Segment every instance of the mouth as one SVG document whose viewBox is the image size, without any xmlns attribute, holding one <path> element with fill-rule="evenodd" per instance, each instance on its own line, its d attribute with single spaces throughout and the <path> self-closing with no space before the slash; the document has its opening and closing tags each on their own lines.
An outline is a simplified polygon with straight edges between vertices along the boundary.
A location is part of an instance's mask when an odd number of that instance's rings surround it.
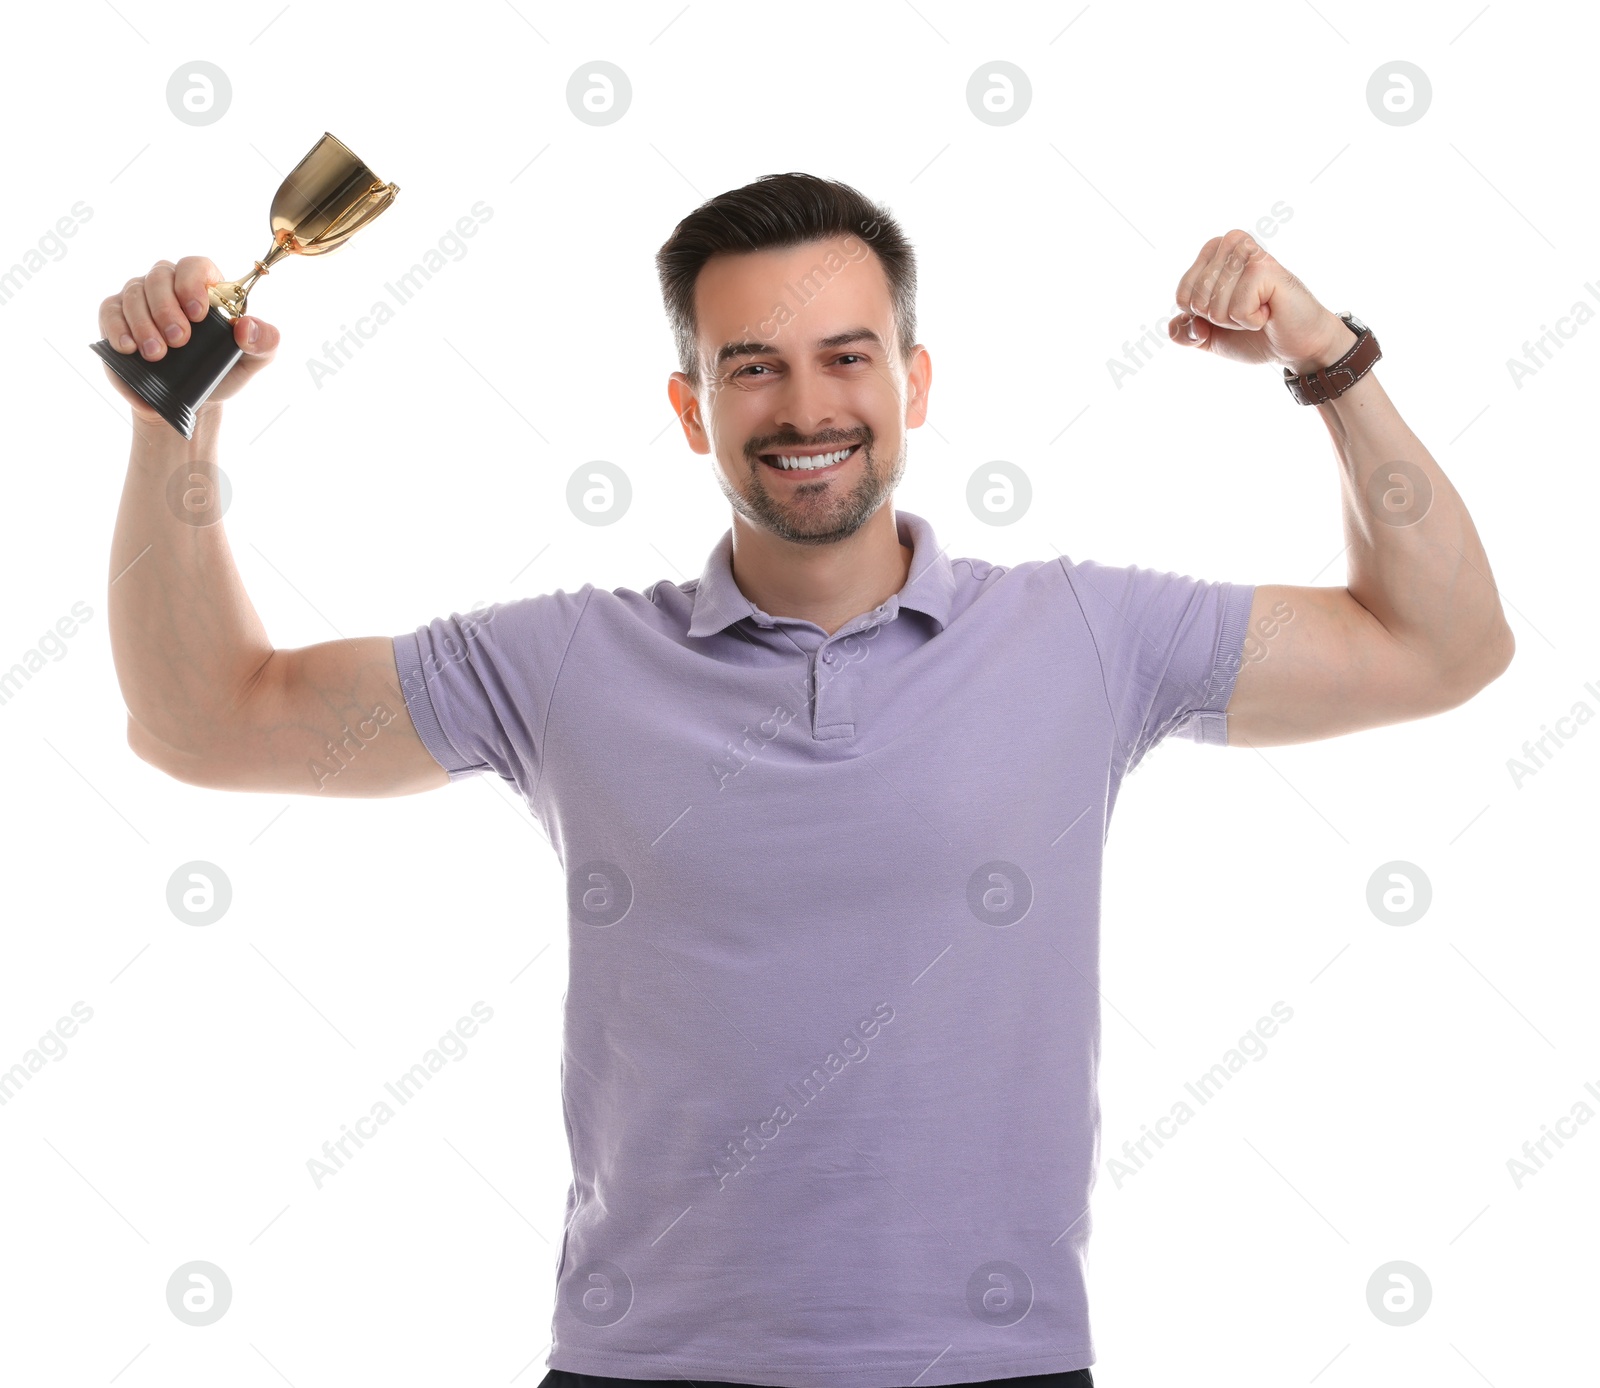
<svg viewBox="0 0 1600 1388">
<path fill-rule="evenodd" d="M 773 471 L 795 476 L 811 478 L 827 477 L 837 472 L 855 456 L 861 445 L 857 443 L 842 448 L 794 450 L 786 453 L 765 453 L 758 455 L 762 463 Z"/>
</svg>

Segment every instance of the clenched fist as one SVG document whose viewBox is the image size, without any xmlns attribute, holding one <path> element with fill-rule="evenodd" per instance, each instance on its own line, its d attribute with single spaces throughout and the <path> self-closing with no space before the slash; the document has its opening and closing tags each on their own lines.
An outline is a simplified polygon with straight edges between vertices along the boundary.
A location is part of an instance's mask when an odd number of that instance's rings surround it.
<svg viewBox="0 0 1600 1388">
<path fill-rule="evenodd" d="M 101 332 L 115 350 L 126 355 L 138 351 L 145 360 L 158 361 L 170 347 L 181 347 L 190 340 L 191 324 L 203 320 L 210 310 L 207 289 L 224 278 L 209 258 L 190 256 L 176 262 L 159 260 L 145 276 L 129 279 L 123 289 L 102 301 L 98 314 Z M 259 318 L 245 314 L 233 323 L 234 340 L 244 354 L 216 387 L 198 413 L 204 415 L 239 390 L 272 359 L 279 341 L 279 330 Z M 140 419 L 161 423 L 161 417 L 106 367 L 107 377 Z"/>
<path fill-rule="evenodd" d="M 1279 362 L 1299 375 L 1329 365 L 1357 340 L 1346 324 L 1312 295 L 1305 285 L 1262 248 L 1248 233 L 1237 229 L 1207 241 L 1179 283 L 1175 297 L 1178 312 L 1168 321 L 1169 338 L 1180 345 L 1198 347 L 1223 357 L 1252 363 Z"/>
</svg>

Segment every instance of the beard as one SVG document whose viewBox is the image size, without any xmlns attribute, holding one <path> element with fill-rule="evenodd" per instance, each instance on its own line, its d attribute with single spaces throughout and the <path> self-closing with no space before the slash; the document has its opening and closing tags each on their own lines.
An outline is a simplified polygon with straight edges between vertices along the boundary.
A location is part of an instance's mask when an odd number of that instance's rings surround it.
<svg viewBox="0 0 1600 1388">
<path fill-rule="evenodd" d="M 747 444 L 743 456 L 747 469 L 743 489 L 731 486 L 720 467 L 714 469 L 718 484 L 732 507 L 751 524 L 792 543 L 815 545 L 836 543 L 852 536 L 872 517 L 903 479 L 907 458 L 907 442 L 904 436 L 891 468 L 885 466 L 876 449 L 875 436 L 867 429 L 850 464 L 859 464 L 858 475 L 848 489 L 840 478 L 779 483 L 785 494 L 777 495 L 765 485 L 769 468 L 758 455 L 786 446 L 801 446 L 793 438 Z M 824 439 L 815 442 L 846 442 Z"/>
</svg>

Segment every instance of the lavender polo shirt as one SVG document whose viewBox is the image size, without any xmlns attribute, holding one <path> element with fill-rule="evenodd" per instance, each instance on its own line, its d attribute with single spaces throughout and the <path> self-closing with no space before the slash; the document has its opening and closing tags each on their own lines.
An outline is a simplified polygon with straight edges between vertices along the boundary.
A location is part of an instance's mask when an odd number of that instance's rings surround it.
<svg viewBox="0 0 1600 1388">
<path fill-rule="evenodd" d="M 547 832 L 567 875 L 570 956 L 561 1081 L 573 1174 L 559 1259 L 549 1368 L 622 1378 L 711 1380 L 810 1388 L 918 1388 L 1077 1369 L 1094 1363 L 1084 1273 L 1099 1140 L 1098 936 L 1103 842 L 1122 777 L 1167 733 L 1223 745 L 1253 587 L 1053 557 L 1006 566 L 944 555 L 927 521 L 900 510 L 895 523 L 915 557 L 902 591 L 828 635 L 817 625 L 756 610 L 733 582 L 728 532 L 696 581 L 524 597 L 434 622 L 392 639 L 407 704 L 422 741 L 454 780 L 490 770 L 515 786 Z"/>
</svg>

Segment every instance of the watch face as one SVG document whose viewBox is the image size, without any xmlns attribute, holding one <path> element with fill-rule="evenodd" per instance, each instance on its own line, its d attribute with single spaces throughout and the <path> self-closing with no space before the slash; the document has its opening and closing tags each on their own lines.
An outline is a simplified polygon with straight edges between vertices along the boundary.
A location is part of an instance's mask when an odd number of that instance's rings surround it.
<svg viewBox="0 0 1600 1388">
<path fill-rule="evenodd" d="M 1361 333 L 1368 331 L 1367 326 L 1352 312 L 1341 315 L 1354 332 Z"/>
</svg>

